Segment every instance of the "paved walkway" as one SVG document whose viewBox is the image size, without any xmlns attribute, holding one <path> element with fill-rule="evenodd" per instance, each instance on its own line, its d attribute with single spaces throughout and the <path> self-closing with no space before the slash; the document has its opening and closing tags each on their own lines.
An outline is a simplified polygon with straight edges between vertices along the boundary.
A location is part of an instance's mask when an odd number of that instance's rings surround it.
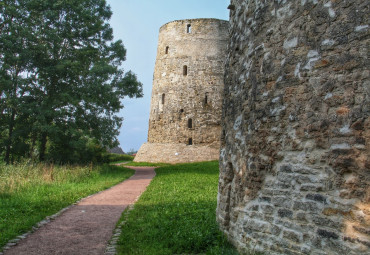
<svg viewBox="0 0 370 255">
<path fill-rule="evenodd" d="M 150 167 L 129 167 L 137 171 L 134 176 L 123 182 L 107 190 L 84 199 L 79 203 L 63 213 L 53 221 L 45 225 L 10 249 L 4 252 L 5 255 L 41 255 L 62 254 L 71 255 L 76 254 L 80 255 L 85 254 L 104 254 L 105 248 L 111 237 L 116 224 L 125 208 L 136 200 L 146 188 L 155 175 L 154 168 Z"/>
</svg>

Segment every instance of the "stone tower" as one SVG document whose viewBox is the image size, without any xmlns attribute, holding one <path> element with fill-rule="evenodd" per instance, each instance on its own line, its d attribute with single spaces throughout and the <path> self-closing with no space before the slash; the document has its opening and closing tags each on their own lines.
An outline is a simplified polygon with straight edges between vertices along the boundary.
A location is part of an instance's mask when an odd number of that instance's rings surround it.
<svg viewBox="0 0 370 255">
<path fill-rule="evenodd" d="M 230 28 L 231 32 L 225 71 L 225 90 L 223 108 L 219 187 L 217 219 L 222 229 L 240 250 L 251 248 L 269 254 L 326 254 L 369 255 L 370 251 L 370 79 L 369 44 L 370 38 L 369 1 L 363 0 L 340 1 L 318 0 L 284 1 L 230 0 Z"/>
<path fill-rule="evenodd" d="M 141 147 L 135 159 L 136 162 L 167 162 L 171 163 L 201 161 L 219 159 L 219 154 L 221 128 L 220 123 L 221 119 L 222 95 L 224 87 L 223 77 L 224 73 L 224 62 L 228 39 L 228 21 L 213 19 L 190 19 L 170 22 L 160 27 L 157 55 L 154 73 L 148 136 L 148 142 Z"/>
</svg>

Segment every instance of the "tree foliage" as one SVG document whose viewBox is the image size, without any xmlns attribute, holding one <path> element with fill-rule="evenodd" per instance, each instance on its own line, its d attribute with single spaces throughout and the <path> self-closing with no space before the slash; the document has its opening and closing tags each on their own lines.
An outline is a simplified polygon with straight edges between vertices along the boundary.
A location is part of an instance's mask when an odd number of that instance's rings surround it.
<svg viewBox="0 0 370 255">
<path fill-rule="evenodd" d="M 4 0 L 0 4 L 0 147 L 6 163 L 23 156 L 37 156 L 39 160 L 70 161 L 91 160 L 90 154 L 98 147 L 113 146 L 123 119 L 115 116 L 122 107 L 121 99 L 126 96 L 131 97 L 142 97 L 142 85 L 131 71 L 125 73 L 120 66 L 125 59 L 126 51 L 121 40 L 113 40 L 113 31 L 108 22 L 112 13 L 105 0 Z"/>
</svg>

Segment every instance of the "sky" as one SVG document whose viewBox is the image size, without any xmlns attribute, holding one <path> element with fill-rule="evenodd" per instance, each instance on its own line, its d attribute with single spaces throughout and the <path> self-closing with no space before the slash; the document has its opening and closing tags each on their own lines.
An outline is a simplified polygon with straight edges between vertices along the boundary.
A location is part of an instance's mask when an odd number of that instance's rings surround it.
<svg viewBox="0 0 370 255">
<path fill-rule="evenodd" d="M 138 77 L 139 81 L 143 83 L 143 87 L 144 97 L 136 99 L 123 98 L 123 103 L 124 107 L 119 114 L 124 120 L 118 138 L 121 148 L 126 152 L 133 151 L 137 151 L 143 143 L 147 141 L 151 93 L 159 30 L 161 26 L 171 21 L 184 19 L 203 18 L 214 18 L 228 20 L 229 13 L 227 8 L 231 0 L 106 0 L 111 7 L 113 13 L 110 23 L 113 29 L 115 40 L 121 39 L 127 50 L 126 60 L 123 65 L 125 71 L 132 70 Z"/>
</svg>

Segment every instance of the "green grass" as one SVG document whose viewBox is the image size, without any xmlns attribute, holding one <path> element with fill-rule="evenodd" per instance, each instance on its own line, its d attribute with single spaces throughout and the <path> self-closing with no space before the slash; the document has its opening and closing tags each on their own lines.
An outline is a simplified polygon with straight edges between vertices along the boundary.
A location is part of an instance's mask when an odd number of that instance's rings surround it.
<svg viewBox="0 0 370 255">
<path fill-rule="evenodd" d="M 116 164 L 120 163 L 133 161 L 134 157 L 134 156 L 123 154 L 108 153 L 110 154 L 106 155 L 107 159 L 108 162 L 112 164 Z"/>
<path fill-rule="evenodd" d="M 219 171 L 217 162 L 207 162 L 166 166 L 156 169 L 156 176 L 135 205 L 133 210 L 124 213 L 121 219 L 125 221 L 118 245 L 119 254 L 159 254 L 163 255 L 168 254 L 238 254 L 234 248 L 229 244 L 224 236 L 219 230 L 216 220 L 215 212 L 217 201 L 217 191 Z"/>
<path fill-rule="evenodd" d="M 168 166 L 172 164 L 164 163 L 156 163 L 140 162 L 130 162 L 125 165 L 130 166 L 139 166 L 137 167 L 144 166 L 144 167 L 147 166 L 159 167 Z"/>
<path fill-rule="evenodd" d="M 52 215 L 67 206 L 86 196 L 108 188 L 131 176 L 135 172 L 133 170 L 111 165 L 103 165 L 94 167 L 90 166 L 83 167 L 77 166 L 57 166 L 40 164 L 36 165 L 23 164 L 6 166 L 2 164 L 0 167 L 0 250 L 7 242 L 15 237 L 28 231 L 38 222 L 42 220 L 47 216 Z"/>
</svg>

